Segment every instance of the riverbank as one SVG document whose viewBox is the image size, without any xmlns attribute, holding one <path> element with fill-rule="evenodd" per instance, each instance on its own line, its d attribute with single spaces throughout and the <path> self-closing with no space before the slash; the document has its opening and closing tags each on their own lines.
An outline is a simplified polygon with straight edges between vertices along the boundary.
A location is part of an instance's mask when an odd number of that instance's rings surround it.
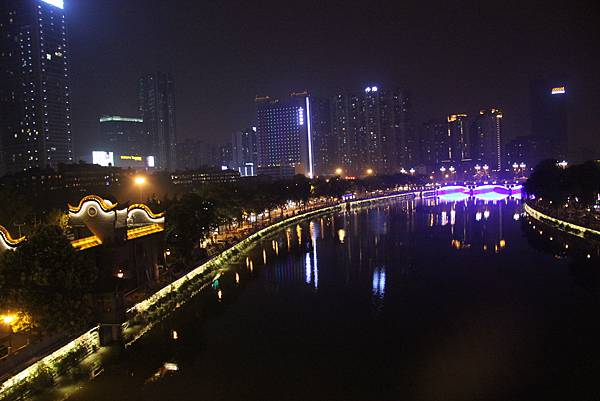
<svg viewBox="0 0 600 401">
<path fill-rule="evenodd" d="M 123 343 L 127 346 L 132 345 L 159 322 L 207 287 L 218 277 L 220 269 L 235 258 L 243 257 L 244 252 L 252 248 L 257 241 L 265 238 L 289 226 L 317 216 L 349 208 L 392 199 L 413 198 L 420 195 L 420 191 L 390 194 L 365 199 L 343 202 L 309 211 L 290 217 L 270 225 L 250 235 L 180 278 L 164 287 L 145 300 L 135 305 L 127 311 L 127 320 L 121 327 Z M 16 374 L 4 382 L 0 388 L 0 400 L 14 399 L 39 389 L 42 384 L 51 385 L 63 374 L 81 362 L 86 363 L 86 359 L 93 358 L 100 345 L 96 335 L 91 346 L 77 347 L 77 353 L 68 352 L 83 341 L 89 343 L 89 333 L 86 333 Z M 69 358 L 55 358 L 56 355 L 69 355 Z M 40 383 L 39 377 L 44 377 L 44 383 Z M 95 372 L 89 372 L 91 376 Z"/>
<path fill-rule="evenodd" d="M 525 212 L 531 217 L 556 229 L 581 238 L 600 242 L 600 231 L 592 228 L 586 227 L 585 226 L 564 220 L 558 218 L 550 215 L 539 210 L 529 203 L 525 203 L 524 208 Z"/>
</svg>

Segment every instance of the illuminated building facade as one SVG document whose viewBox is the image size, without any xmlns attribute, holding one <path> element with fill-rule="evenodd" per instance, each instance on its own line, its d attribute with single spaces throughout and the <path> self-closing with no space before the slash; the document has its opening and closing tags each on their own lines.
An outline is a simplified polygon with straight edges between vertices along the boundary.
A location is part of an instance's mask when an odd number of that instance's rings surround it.
<svg viewBox="0 0 600 401">
<path fill-rule="evenodd" d="M 448 125 L 449 159 L 450 161 L 459 162 L 468 159 L 468 145 L 467 128 L 466 124 L 467 114 L 452 114 L 447 117 Z"/>
<path fill-rule="evenodd" d="M 264 168 L 289 166 L 294 168 L 295 173 L 303 174 L 309 177 L 314 176 L 314 168 L 312 138 L 312 118 L 311 114 L 312 100 L 307 91 L 300 93 L 292 93 L 290 97 L 282 101 L 268 97 L 257 97 L 255 101 L 256 109 L 258 160 L 258 166 Z"/>
<path fill-rule="evenodd" d="M 258 162 L 258 152 L 256 127 L 249 127 L 245 129 L 235 132 L 232 136 L 232 152 L 231 156 L 232 162 L 229 167 L 240 172 L 241 176 L 251 176 L 256 175 L 256 169 Z"/>
<path fill-rule="evenodd" d="M 565 158 L 568 144 L 568 114 L 567 103 L 568 89 L 564 80 L 557 79 L 551 80 L 540 79 L 532 81 L 530 85 L 531 117 L 531 134 L 536 137 L 547 139 L 550 143 L 549 153 L 545 157 Z"/>
<path fill-rule="evenodd" d="M 101 138 L 103 143 L 103 149 L 114 152 L 118 154 L 131 155 L 149 155 L 151 150 L 151 144 L 149 135 L 144 128 L 143 119 L 134 117 L 112 116 L 101 116 L 99 120 Z"/>
<path fill-rule="evenodd" d="M 502 154 L 501 150 L 502 130 L 502 112 L 498 109 L 493 108 L 488 110 L 481 110 L 472 123 L 470 130 L 470 157 L 475 161 L 483 165 L 486 164 L 493 170 L 499 171 L 502 167 Z"/>
<path fill-rule="evenodd" d="M 389 90 L 380 88 L 376 86 L 370 86 L 357 94 L 338 94 L 333 98 L 332 107 L 332 134 L 335 139 L 335 158 L 337 167 L 341 168 L 346 175 L 360 176 L 371 170 L 377 173 L 393 173 L 416 163 L 416 141 L 414 137 L 411 122 L 409 97 L 406 92 L 396 89 Z"/>
<path fill-rule="evenodd" d="M 149 138 L 152 148 L 150 152 L 155 158 L 155 163 L 157 168 L 163 170 L 172 171 L 176 169 L 176 123 L 174 87 L 174 83 L 172 77 L 168 74 L 159 72 L 146 75 L 139 79 L 138 95 L 139 108 L 144 124 L 144 128 Z"/>
<path fill-rule="evenodd" d="M 447 122 L 441 119 L 437 120 L 433 119 L 426 122 L 422 125 L 421 134 L 419 138 L 419 164 L 429 167 L 437 167 L 441 166 L 443 161 L 448 161 L 450 145 L 448 134 L 448 127 Z"/>
<path fill-rule="evenodd" d="M 0 9 L 0 113 L 1 173 L 15 172 L 39 168 L 54 167 L 61 163 L 69 163 L 73 162 L 72 136 L 70 115 L 68 54 L 65 16 L 62 0 L 4 0 Z"/>
</svg>

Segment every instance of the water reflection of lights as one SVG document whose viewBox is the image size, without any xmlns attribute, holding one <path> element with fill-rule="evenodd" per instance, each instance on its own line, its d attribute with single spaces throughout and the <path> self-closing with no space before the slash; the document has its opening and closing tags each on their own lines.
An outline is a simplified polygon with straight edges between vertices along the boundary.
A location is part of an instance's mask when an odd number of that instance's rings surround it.
<svg viewBox="0 0 600 401">
<path fill-rule="evenodd" d="M 448 224 L 448 218 L 447 213 L 446 211 L 442 211 L 441 216 L 441 225 L 444 226 Z"/>
<path fill-rule="evenodd" d="M 239 284 L 240 282 L 240 277 L 239 273 L 236 272 L 235 276 L 235 280 L 236 284 Z"/>
<path fill-rule="evenodd" d="M 476 221 L 481 221 L 482 217 L 482 212 L 478 211 L 475 216 Z"/>
<path fill-rule="evenodd" d="M 483 218 L 486 220 L 488 219 L 490 215 L 490 211 L 489 210 L 485 210 L 483 214 Z"/>
<path fill-rule="evenodd" d="M 314 222 L 310 222 L 310 233 L 312 245 L 312 255 L 313 269 L 313 273 L 314 281 L 313 279 L 314 288 L 318 290 L 319 272 L 318 268 L 317 247 L 317 243 L 318 229 Z"/>
<path fill-rule="evenodd" d="M 456 212 L 455 210 L 451 210 L 450 215 L 450 223 L 451 225 L 455 225 L 456 219 Z"/>
<path fill-rule="evenodd" d="M 263 263 L 266 264 L 267 264 L 267 258 L 266 249 L 263 248 L 262 254 L 263 258 Z"/>
<path fill-rule="evenodd" d="M 520 215 L 518 212 L 514 214 L 513 217 L 514 220 L 517 221 L 520 219 Z"/>
<path fill-rule="evenodd" d="M 372 291 L 374 295 L 382 299 L 385 293 L 386 279 L 386 274 L 384 266 L 380 266 L 375 268 L 373 272 L 372 287 Z"/>
<path fill-rule="evenodd" d="M 217 297 L 219 301 L 221 301 L 223 297 L 223 294 L 221 289 L 220 288 L 217 292 Z"/>
<path fill-rule="evenodd" d="M 346 232 L 345 229 L 339 229 L 337 233 L 338 233 L 338 236 L 339 242 L 343 244 L 346 236 Z"/>
<path fill-rule="evenodd" d="M 173 340 L 177 340 L 179 339 L 178 332 L 176 330 L 172 330 L 172 338 Z"/>
<path fill-rule="evenodd" d="M 302 243 L 302 229 L 300 225 L 297 225 L 296 228 L 296 232 L 298 240 L 298 244 L 301 245 Z"/>
</svg>

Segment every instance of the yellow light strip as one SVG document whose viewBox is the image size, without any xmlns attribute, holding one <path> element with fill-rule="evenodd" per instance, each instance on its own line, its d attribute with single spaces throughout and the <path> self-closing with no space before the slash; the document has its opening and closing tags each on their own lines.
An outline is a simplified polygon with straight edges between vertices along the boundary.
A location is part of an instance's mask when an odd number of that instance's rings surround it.
<svg viewBox="0 0 600 401">
<path fill-rule="evenodd" d="M 153 219 L 164 217 L 165 213 L 164 212 L 156 214 L 152 212 L 150 208 L 147 205 L 143 204 L 132 204 L 127 208 L 128 212 L 128 213 L 136 209 L 140 209 L 147 213 L 150 218 L 155 218 Z"/>
<path fill-rule="evenodd" d="M 68 208 L 70 212 L 74 213 L 78 213 L 81 209 L 84 203 L 88 201 L 94 201 L 98 203 L 102 209 L 106 212 L 110 211 L 117 207 L 117 203 L 111 205 L 107 204 L 104 199 L 96 195 L 87 195 L 80 200 L 78 206 L 73 206 L 68 203 Z"/>
<path fill-rule="evenodd" d="M 144 236 L 159 232 L 164 231 L 164 229 L 161 225 L 157 224 L 152 224 L 146 226 L 130 229 L 127 232 L 127 240 L 130 240 Z"/>
<path fill-rule="evenodd" d="M 102 244 L 101 240 L 96 236 L 89 236 L 91 237 L 87 237 L 72 241 L 71 240 L 71 245 L 75 248 L 79 250 L 82 250 L 97 246 Z"/>
<path fill-rule="evenodd" d="M 19 244 L 24 241 L 25 241 L 26 237 L 24 236 L 21 237 L 16 239 L 12 238 L 12 237 L 6 228 L 0 225 L 0 233 L 7 244 L 13 247 Z"/>
</svg>

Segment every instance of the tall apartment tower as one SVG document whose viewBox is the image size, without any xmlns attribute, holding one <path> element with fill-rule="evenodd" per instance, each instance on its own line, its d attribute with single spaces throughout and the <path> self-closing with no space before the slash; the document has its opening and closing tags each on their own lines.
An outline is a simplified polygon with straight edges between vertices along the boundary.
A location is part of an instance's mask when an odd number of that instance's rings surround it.
<svg viewBox="0 0 600 401">
<path fill-rule="evenodd" d="M 335 170 L 336 161 L 335 154 L 336 143 L 331 131 L 331 104 L 329 99 L 323 98 L 311 97 L 310 105 L 313 155 L 315 175 L 326 175 Z"/>
<path fill-rule="evenodd" d="M 332 132 L 337 141 L 336 150 L 338 167 L 345 171 L 345 174 L 360 176 L 370 169 L 380 173 L 389 173 L 397 171 L 416 162 L 415 146 L 416 142 L 412 133 L 408 97 L 406 93 L 398 89 L 388 90 L 379 88 L 375 86 L 368 86 L 363 92 L 356 94 L 339 94 L 334 97 L 332 109 Z"/>
<path fill-rule="evenodd" d="M 532 135 L 548 142 L 550 146 L 545 157 L 566 158 L 566 151 L 568 144 L 568 130 L 567 87 L 564 80 L 557 79 L 549 80 L 541 79 L 532 81 L 530 85 L 531 119 L 531 131 Z"/>
<path fill-rule="evenodd" d="M 437 168 L 442 165 L 442 162 L 450 160 L 449 154 L 450 144 L 448 134 L 448 126 L 446 121 L 442 119 L 433 119 L 424 123 L 422 127 L 419 143 L 420 157 L 420 163 L 428 167 Z"/>
<path fill-rule="evenodd" d="M 235 132 L 232 136 L 232 153 L 231 157 L 233 165 L 230 165 L 229 167 L 240 172 L 241 176 L 255 175 L 258 162 L 258 152 L 256 127 L 248 127 L 248 128 Z"/>
<path fill-rule="evenodd" d="M 22 171 L 35 168 L 54 167 L 61 163 L 73 163 L 73 152 L 70 113 L 68 55 L 65 15 L 63 0 L 3 0 L 0 5 L 0 174 Z"/>
<path fill-rule="evenodd" d="M 138 94 L 139 109 L 144 123 L 144 127 L 150 142 L 151 155 L 155 157 L 155 164 L 158 169 L 169 171 L 173 171 L 177 168 L 176 161 L 176 117 L 175 108 L 174 85 L 171 75 L 160 72 L 144 75 L 139 79 Z"/>
<path fill-rule="evenodd" d="M 493 170 L 499 171 L 502 167 L 502 123 L 503 113 L 498 109 L 493 108 L 488 110 L 481 110 L 473 122 L 470 129 L 470 157 L 480 163 L 486 164 Z"/>
<path fill-rule="evenodd" d="M 273 99 L 269 97 L 259 97 L 255 98 L 256 110 L 258 157 L 259 171 L 274 168 L 293 168 L 297 174 L 303 174 L 309 177 L 314 177 L 314 168 L 312 130 L 312 124 L 313 120 L 311 115 L 312 99 L 306 91 L 299 93 L 292 93 L 289 98 L 283 100 Z"/>
<path fill-rule="evenodd" d="M 448 116 L 448 131 L 449 153 L 449 160 L 459 162 L 468 158 L 468 141 L 466 121 L 468 116 L 465 114 L 452 114 Z"/>
</svg>

